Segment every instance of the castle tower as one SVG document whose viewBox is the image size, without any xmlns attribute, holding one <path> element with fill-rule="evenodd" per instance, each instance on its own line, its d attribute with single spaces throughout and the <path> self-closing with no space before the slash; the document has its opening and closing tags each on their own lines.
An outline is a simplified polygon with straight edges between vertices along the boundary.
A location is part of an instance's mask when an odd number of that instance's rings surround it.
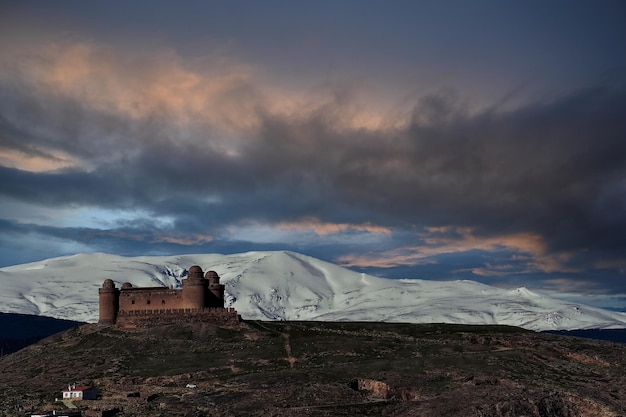
<svg viewBox="0 0 626 417">
<path fill-rule="evenodd" d="M 99 324 L 115 324 L 117 319 L 117 314 L 119 306 L 119 290 L 115 287 L 115 283 L 110 279 L 106 279 L 101 288 L 99 288 Z"/>
<path fill-rule="evenodd" d="M 188 308 L 197 309 L 205 307 L 205 295 L 206 281 L 203 277 L 203 272 L 200 266 L 195 265 L 189 268 L 187 279 L 182 280 L 182 286 L 183 302 L 184 308 Z"/>
<path fill-rule="evenodd" d="M 214 271 L 208 271 L 205 276 L 205 278 L 208 282 L 208 288 L 209 292 L 208 297 L 208 305 L 211 307 L 224 307 L 224 301 L 225 285 L 219 283 L 219 278 L 218 274 Z"/>
</svg>

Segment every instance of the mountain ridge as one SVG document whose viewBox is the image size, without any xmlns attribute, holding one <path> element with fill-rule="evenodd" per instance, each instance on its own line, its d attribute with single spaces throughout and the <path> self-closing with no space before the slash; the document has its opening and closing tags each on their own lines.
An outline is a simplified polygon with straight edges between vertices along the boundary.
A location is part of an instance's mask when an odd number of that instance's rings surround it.
<svg viewBox="0 0 626 417">
<path fill-rule="evenodd" d="M 602 328 L 626 328 L 626 314 L 555 299 L 527 288 L 503 289 L 468 280 L 450 281 L 433 281 L 413 279 L 393 280 L 356 272 L 331 263 L 291 251 L 256 251 L 229 255 L 201 254 L 127 257 L 102 253 L 78 254 L 0 268 L 0 305 L 3 312 L 40 315 L 89 322 L 97 322 L 98 306 L 98 289 L 106 278 L 114 279 L 118 286 L 127 281 L 136 286 L 160 285 L 178 288 L 189 267 L 198 264 L 206 271 L 215 269 L 226 286 L 226 305 L 235 308 L 246 319 L 344 321 L 378 321 L 424 323 L 499 324 L 518 326 L 533 330 L 564 330 Z"/>
</svg>

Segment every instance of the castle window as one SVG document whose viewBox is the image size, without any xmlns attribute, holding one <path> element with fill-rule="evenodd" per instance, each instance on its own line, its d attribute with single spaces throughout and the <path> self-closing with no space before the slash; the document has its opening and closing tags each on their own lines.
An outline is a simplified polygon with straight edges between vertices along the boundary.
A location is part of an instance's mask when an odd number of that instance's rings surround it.
<svg viewBox="0 0 626 417">
<path fill-rule="evenodd" d="M 133 300 L 135 299 L 131 300 L 131 304 L 135 305 L 133 304 L 135 304 L 135 300 Z"/>
<path fill-rule="evenodd" d="M 147 304 L 149 305 L 150 304 L 150 300 L 147 300 Z"/>
<path fill-rule="evenodd" d="M 164 305 L 166 303 L 165 300 L 162 300 L 162 304 Z"/>
</svg>

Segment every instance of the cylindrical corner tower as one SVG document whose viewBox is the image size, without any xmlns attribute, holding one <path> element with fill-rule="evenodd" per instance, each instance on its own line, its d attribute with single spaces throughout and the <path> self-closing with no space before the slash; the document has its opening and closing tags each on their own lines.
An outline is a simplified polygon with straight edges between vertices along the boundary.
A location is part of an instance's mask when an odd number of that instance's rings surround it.
<svg viewBox="0 0 626 417">
<path fill-rule="evenodd" d="M 218 274 L 214 271 L 208 271 L 205 276 L 205 277 L 208 282 L 209 296 L 209 303 L 208 303 L 210 307 L 224 307 L 224 301 L 225 285 L 219 283 L 219 278 Z"/>
<path fill-rule="evenodd" d="M 196 309 L 205 307 L 205 286 L 206 282 L 203 276 L 203 272 L 200 266 L 194 265 L 189 270 L 187 279 L 182 280 L 182 286 L 183 302 L 184 308 L 189 308 Z"/>
<path fill-rule="evenodd" d="M 115 324 L 117 319 L 117 315 L 119 307 L 119 291 L 116 289 L 115 284 L 111 279 L 106 279 L 100 289 L 99 287 L 99 324 Z"/>
</svg>

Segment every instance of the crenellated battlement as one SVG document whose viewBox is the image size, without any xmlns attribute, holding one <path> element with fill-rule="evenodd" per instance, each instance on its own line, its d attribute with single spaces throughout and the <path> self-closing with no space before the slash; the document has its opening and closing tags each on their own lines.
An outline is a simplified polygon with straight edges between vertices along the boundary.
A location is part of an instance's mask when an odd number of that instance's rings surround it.
<svg viewBox="0 0 626 417">
<path fill-rule="evenodd" d="M 234 308 L 205 308 L 199 309 L 183 308 L 181 309 L 170 309 L 148 310 L 137 310 L 121 311 L 118 313 L 118 317 L 123 316 L 157 315 L 167 315 L 171 314 L 182 315 L 187 314 L 191 315 L 200 314 L 223 315 L 227 315 L 238 314 Z"/>
<path fill-rule="evenodd" d="M 210 323 L 220 325 L 236 325 L 242 320 L 234 308 L 204 308 L 202 309 L 174 309 L 152 310 L 135 310 L 120 312 L 117 319 L 117 325 L 124 328 L 140 328 L 157 326 L 161 325 L 178 324 L 199 322 Z"/>
<path fill-rule="evenodd" d="M 215 271 L 208 271 L 204 277 L 202 270 L 199 266 L 192 266 L 189 270 L 188 277 L 182 281 L 182 289 L 174 289 L 166 287 L 135 287 L 126 281 L 118 290 L 111 279 L 106 279 L 99 290 L 100 306 L 100 324 L 113 324 L 123 327 L 145 327 L 155 325 L 195 322 L 210 322 L 218 324 L 235 324 L 241 320 L 234 308 L 224 308 L 224 294 L 225 286 L 219 283 L 219 277 Z"/>
</svg>

